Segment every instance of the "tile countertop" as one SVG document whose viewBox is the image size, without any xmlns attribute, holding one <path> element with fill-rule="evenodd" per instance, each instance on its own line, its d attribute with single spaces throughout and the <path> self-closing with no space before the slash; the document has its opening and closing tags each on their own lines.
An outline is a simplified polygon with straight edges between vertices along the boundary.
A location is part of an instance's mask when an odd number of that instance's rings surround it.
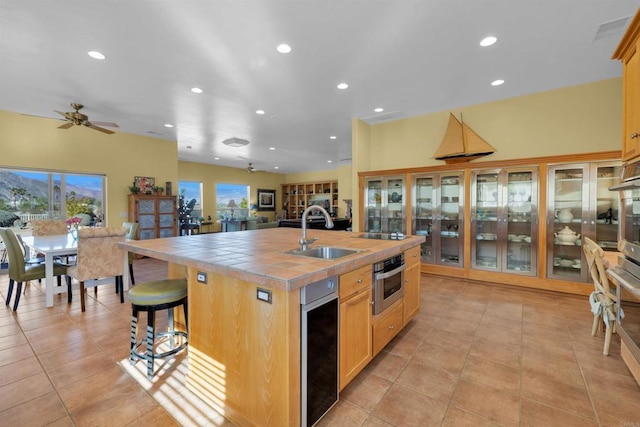
<svg viewBox="0 0 640 427">
<path fill-rule="evenodd" d="M 300 229 L 284 228 L 267 229 L 196 235 L 144 240 L 127 241 L 118 245 L 124 249 L 142 255 L 213 273 L 234 277 L 242 280 L 277 289 L 294 290 L 333 275 L 339 275 L 385 259 L 424 242 L 425 236 L 408 236 L 402 240 L 381 240 L 357 238 L 362 232 L 354 232 L 307 229 L 307 237 L 319 238 L 308 247 L 328 246 L 361 250 L 362 252 L 333 260 L 329 260 L 286 254 L 288 250 L 299 249 Z"/>
</svg>

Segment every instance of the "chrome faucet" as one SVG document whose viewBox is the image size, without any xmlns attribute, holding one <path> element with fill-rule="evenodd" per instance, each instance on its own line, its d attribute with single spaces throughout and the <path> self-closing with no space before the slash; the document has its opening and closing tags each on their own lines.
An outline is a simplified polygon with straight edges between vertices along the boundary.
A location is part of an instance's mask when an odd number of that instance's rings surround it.
<svg viewBox="0 0 640 427">
<path fill-rule="evenodd" d="M 329 213 L 322 207 L 318 205 L 311 205 L 305 209 L 302 215 L 301 223 L 302 235 L 299 241 L 300 246 L 302 251 L 307 250 L 307 245 L 317 240 L 317 238 L 307 238 L 306 233 L 307 222 L 306 224 L 307 214 L 312 210 L 320 210 L 325 217 L 326 221 L 326 228 L 333 228 L 334 224 L 331 218 Z"/>
</svg>

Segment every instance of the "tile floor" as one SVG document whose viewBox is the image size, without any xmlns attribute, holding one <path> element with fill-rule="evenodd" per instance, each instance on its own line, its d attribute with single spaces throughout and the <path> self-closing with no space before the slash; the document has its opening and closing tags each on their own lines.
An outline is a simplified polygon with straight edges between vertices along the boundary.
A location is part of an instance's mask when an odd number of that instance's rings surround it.
<svg viewBox="0 0 640 427">
<path fill-rule="evenodd" d="M 341 400 L 321 422 L 322 426 L 621 426 L 640 426 L 640 389 L 619 356 L 619 338 L 615 335 L 610 356 L 602 356 L 603 336 L 590 337 L 592 319 L 586 298 L 546 293 L 440 278 L 422 277 L 422 311 L 341 394 Z M 232 425 L 189 393 L 183 385 L 186 355 L 163 363 L 152 382 L 146 380 L 142 361 L 132 367 L 126 362 L 130 329 L 130 305 L 120 303 L 111 286 L 101 287 L 96 300 L 90 290 L 86 313 L 81 313 L 76 289 L 73 303 L 67 306 L 65 294 L 56 296 L 55 307 L 45 309 L 43 288 L 35 282 L 27 288 L 17 313 L 0 308 L 0 424 L 17 426 L 178 425 L 228 426 Z M 136 260 L 136 280 L 140 282 L 165 277 L 167 264 L 151 259 Z M 6 295 L 8 280 L 6 273 L 0 273 L 0 294 Z"/>
</svg>

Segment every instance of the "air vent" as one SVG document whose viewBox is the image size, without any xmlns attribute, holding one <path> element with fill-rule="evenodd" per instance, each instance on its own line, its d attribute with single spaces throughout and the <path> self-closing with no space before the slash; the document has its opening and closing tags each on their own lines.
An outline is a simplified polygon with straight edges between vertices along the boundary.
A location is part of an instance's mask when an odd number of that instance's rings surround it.
<svg viewBox="0 0 640 427">
<path fill-rule="evenodd" d="M 400 111 L 391 111 L 393 112 L 388 112 L 360 118 L 363 121 L 369 124 L 375 124 L 384 122 L 397 119 L 401 117 Z"/>
<path fill-rule="evenodd" d="M 625 17 L 610 21 L 600 24 L 596 27 L 596 32 L 593 41 L 595 41 L 615 36 L 617 38 L 621 36 L 631 17 L 631 16 Z"/>
<path fill-rule="evenodd" d="M 242 147 L 248 145 L 250 142 L 247 140 L 242 139 L 233 137 L 222 141 L 223 144 L 228 146 L 235 147 Z"/>
</svg>

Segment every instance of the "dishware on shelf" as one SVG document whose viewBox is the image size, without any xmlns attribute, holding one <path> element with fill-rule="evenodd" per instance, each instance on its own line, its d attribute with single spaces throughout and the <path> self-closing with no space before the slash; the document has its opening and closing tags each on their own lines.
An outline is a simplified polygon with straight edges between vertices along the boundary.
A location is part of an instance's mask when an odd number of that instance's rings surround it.
<svg viewBox="0 0 640 427">
<path fill-rule="evenodd" d="M 558 262 L 559 266 L 566 267 L 571 267 L 575 262 L 575 260 L 569 259 L 559 259 Z"/>
<path fill-rule="evenodd" d="M 561 222 L 567 223 L 572 221 L 574 217 L 572 213 L 570 208 L 564 208 L 560 209 L 556 209 L 555 213 L 555 217 Z"/>
<path fill-rule="evenodd" d="M 580 236 L 580 234 L 577 234 L 567 226 L 566 226 L 559 232 L 553 234 L 558 240 L 560 244 L 575 244 L 575 242 Z"/>
</svg>

